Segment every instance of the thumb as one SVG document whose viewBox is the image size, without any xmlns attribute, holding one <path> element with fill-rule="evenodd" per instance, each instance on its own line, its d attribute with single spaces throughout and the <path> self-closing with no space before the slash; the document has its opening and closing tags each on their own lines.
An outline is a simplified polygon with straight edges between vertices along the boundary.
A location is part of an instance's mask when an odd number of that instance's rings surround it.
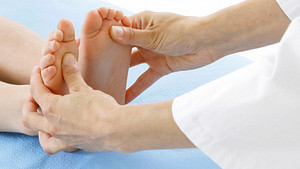
<svg viewBox="0 0 300 169">
<path fill-rule="evenodd" d="M 112 26 L 110 29 L 110 34 L 113 40 L 117 42 L 118 43 L 125 45 L 129 45 L 141 47 L 147 49 L 151 49 L 151 47 L 150 45 L 152 44 L 154 31 L 147 30 L 143 30 L 126 27 L 120 26 Z"/>
<path fill-rule="evenodd" d="M 62 67 L 62 71 L 64 79 L 69 89 L 70 93 L 77 92 L 85 88 L 87 88 L 87 85 L 83 79 L 83 78 L 79 70 L 79 68 L 77 62 L 75 58 L 72 54 L 68 53 L 63 56 Z"/>
</svg>

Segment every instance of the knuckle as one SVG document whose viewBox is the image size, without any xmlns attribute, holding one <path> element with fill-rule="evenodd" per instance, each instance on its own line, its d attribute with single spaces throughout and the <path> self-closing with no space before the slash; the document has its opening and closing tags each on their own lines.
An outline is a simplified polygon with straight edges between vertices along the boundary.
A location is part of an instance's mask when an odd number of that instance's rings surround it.
<svg viewBox="0 0 300 169">
<path fill-rule="evenodd" d="M 157 50 L 158 48 L 161 44 L 161 37 L 159 31 L 150 31 L 147 38 L 148 39 L 148 43 L 146 43 L 150 45 L 148 47 L 153 50 Z"/>
<path fill-rule="evenodd" d="M 130 28 L 128 28 L 129 32 L 129 40 L 130 42 L 134 42 L 136 38 L 136 34 L 134 30 Z"/>
<path fill-rule="evenodd" d="M 49 134 L 53 135 L 57 135 L 58 133 L 58 128 L 54 126 L 50 126 L 48 130 L 49 130 Z"/>
<path fill-rule="evenodd" d="M 48 118 L 51 113 L 51 108 L 48 104 L 42 108 L 42 111 L 45 117 Z"/>
<path fill-rule="evenodd" d="M 42 111 L 43 115 L 47 118 L 51 118 L 54 117 L 53 108 L 50 106 L 48 105 L 44 107 L 43 106 Z"/>
</svg>

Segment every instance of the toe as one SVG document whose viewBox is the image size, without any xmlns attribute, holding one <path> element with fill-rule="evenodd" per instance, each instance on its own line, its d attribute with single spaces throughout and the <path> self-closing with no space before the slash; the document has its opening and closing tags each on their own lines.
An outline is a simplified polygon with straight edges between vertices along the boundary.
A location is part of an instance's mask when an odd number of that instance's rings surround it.
<svg viewBox="0 0 300 169">
<path fill-rule="evenodd" d="M 49 83 L 52 79 L 53 79 L 56 73 L 56 67 L 54 66 L 51 66 L 47 67 L 48 68 L 42 70 L 41 74 L 44 82 L 46 85 L 47 87 Z"/>
<path fill-rule="evenodd" d="M 112 9 L 108 9 L 108 14 L 106 18 L 107 19 L 111 20 L 112 19 L 114 18 L 116 14 L 116 10 Z"/>
<path fill-rule="evenodd" d="M 61 42 L 63 39 L 63 35 L 62 31 L 58 30 L 56 30 L 52 32 L 48 35 L 47 40 L 48 41 L 57 40 L 55 41 Z"/>
<path fill-rule="evenodd" d="M 97 33 L 98 33 L 102 25 L 102 19 L 98 12 L 95 10 L 89 11 L 85 18 L 84 22 L 82 26 L 82 35 L 85 36 L 93 36 Z"/>
<path fill-rule="evenodd" d="M 104 7 L 102 7 L 98 9 L 99 14 L 101 15 L 102 19 L 105 19 L 107 17 L 108 13 L 108 8 Z"/>
<path fill-rule="evenodd" d="M 66 19 L 62 19 L 58 22 L 57 26 L 58 30 L 62 31 L 63 33 L 63 40 L 61 40 L 65 42 L 75 40 L 75 34 L 74 27 L 71 21 L 70 21 Z"/>
<path fill-rule="evenodd" d="M 123 25 L 127 27 L 131 27 L 131 22 L 130 18 L 129 18 L 126 16 L 124 16 L 121 21 Z"/>
<path fill-rule="evenodd" d="M 51 41 L 48 41 L 44 49 L 43 50 L 43 55 L 47 55 L 47 54 L 56 52 L 60 47 L 60 43 L 55 40 Z"/>
<path fill-rule="evenodd" d="M 48 55 L 43 56 L 40 61 L 40 67 L 42 70 L 49 66 L 54 64 L 55 62 L 55 56 L 50 54 L 46 54 Z"/>
<path fill-rule="evenodd" d="M 120 21 L 123 17 L 124 15 L 122 11 L 118 10 L 117 9 L 116 14 L 114 18 L 116 21 Z"/>
</svg>

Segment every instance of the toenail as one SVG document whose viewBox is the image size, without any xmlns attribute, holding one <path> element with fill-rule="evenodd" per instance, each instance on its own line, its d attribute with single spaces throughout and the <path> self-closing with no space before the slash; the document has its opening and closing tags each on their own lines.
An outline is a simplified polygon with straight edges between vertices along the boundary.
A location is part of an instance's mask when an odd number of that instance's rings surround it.
<svg viewBox="0 0 300 169">
<path fill-rule="evenodd" d="M 50 62 L 52 58 L 52 55 L 49 54 L 45 56 L 47 61 Z"/>
<path fill-rule="evenodd" d="M 50 60 L 50 55 L 49 54 L 45 56 L 46 60 L 50 61 L 48 60 Z"/>
<path fill-rule="evenodd" d="M 58 47 L 59 43 L 56 41 L 54 40 L 50 42 L 50 46 L 52 50 L 56 50 Z"/>
<path fill-rule="evenodd" d="M 122 27 L 118 26 L 112 26 L 112 32 L 115 37 L 116 38 L 120 38 L 124 36 L 124 29 Z"/>
<path fill-rule="evenodd" d="M 51 41 L 50 44 L 51 47 L 54 47 L 55 43 L 55 41 Z"/>
</svg>

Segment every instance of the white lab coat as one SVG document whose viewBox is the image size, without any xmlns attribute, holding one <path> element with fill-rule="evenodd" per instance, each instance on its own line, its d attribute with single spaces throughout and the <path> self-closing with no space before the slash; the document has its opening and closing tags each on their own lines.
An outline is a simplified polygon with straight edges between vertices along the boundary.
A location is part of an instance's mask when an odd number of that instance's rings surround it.
<svg viewBox="0 0 300 169">
<path fill-rule="evenodd" d="M 196 89 L 175 99 L 172 106 L 173 116 L 178 126 L 191 141 L 221 167 L 225 169 L 300 169 L 300 16 L 300 0 L 278 0 L 278 3 L 289 18 L 293 20 L 282 39 L 278 51 L 274 54 L 267 55 L 261 60 L 239 70 Z"/>
</svg>

